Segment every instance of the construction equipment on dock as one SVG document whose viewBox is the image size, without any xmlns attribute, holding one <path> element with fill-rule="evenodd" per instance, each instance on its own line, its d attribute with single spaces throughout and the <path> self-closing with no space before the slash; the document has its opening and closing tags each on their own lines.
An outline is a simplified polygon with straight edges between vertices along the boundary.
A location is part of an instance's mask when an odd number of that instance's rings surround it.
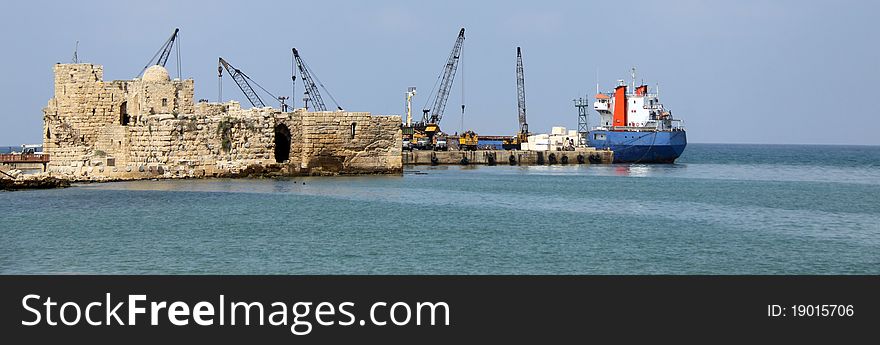
<svg viewBox="0 0 880 345">
<path fill-rule="evenodd" d="M 463 151 L 473 151 L 477 149 L 479 142 L 479 136 L 474 132 L 469 130 L 462 133 L 459 137 L 459 149 Z"/>
<path fill-rule="evenodd" d="M 448 144 L 448 140 L 449 140 L 448 136 L 442 133 L 439 133 L 433 136 L 433 150 L 436 151 L 447 151 L 449 146 Z"/>
<path fill-rule="evenodd" d="M 416 87 L 409 87 L 405 94 L 405 107 L 404 111 L 406 115 L 405 119 L 405 123 L 401 126 L 402 132 L 402 138 L 403 144 L 402 149 L 407 150 L 411 150 L 413 147 L 413 141 L 415 132 L 412 123 L 412 101 L 416 93 Z"/>
<path fill-rule="evenodd" d="M 285 103 L 286 97 L 277 97 L 257 83 L 240 70 L 234 67 L 221 57 L 220 56 L 218 64 L 218 79 L 222 79 L 222 71 L 225 69 L 229 74 L 247 98 L 253 107 L 266 107 L 265 104 L 251 85 L 251 83 L 256 86 L 270 96 L 280 101 L 282 109 L 285 112 L 287 107 Z"/>
<path fill-rule="evenodd" d="M 416 149 L 421 150 L 430 149 L 431 145 L 430 139 L 423 130 L 416 130 L 412 127 L 409 129 L 413 130 L 411 137 L 411 149 Z"/>
<path fill-rule="evenodd" d="M 422 120 L 409 126 L 414 133 L 413 135 L 414 147 L 421 149 L 431 149 L 435 142 L 434 135 L 440 132 L 439 124 L 442 118 L 459 63 L 463 42 L 465 38 L 465 29 L 461 28 L 459 33 L 442 72 L 439 77 L 439 87 L 436 93 L 429 98 L 426 104 L 432 104 L 431 108 L 424 108 Z M 426 146 L 420 145 L 417 138 L 422 136 L 427 139 L 424 142 Z"/>
<path fill-rule="evenodd" d="M 516 68 L 517 90 L 517 101 L 519 128 L 519 131 L 516 136 L 503 141 L 503 148 L 507 150 L 516 150 L 520 149 L 521 144 L 528 141 L 528 136 L 530 135 L 526 118 L 525 92 L 524 81 L 524 72 L 522 60 L 521 48 L 517 46 Z"/>
<path fill-rule="evenodd" d="M 292 48 L 293 56 L 298 70 L 299 70 L 303 80 L 305 90 L 303 99 L 304 103 L 304 108 L 309 109 L 309 102 L 311 102 L 314 111 L 327 111 L 327 108 L 319 91 L 318 86 L 319 84 L 324 90 L 336 106 L 339 111 L 344 110 L 343 109 L 324 86 L 317 77 L 313 77 L 314 74 L 305 62 L 304 62 L 296 48 Z M 296 77 L 295 74 L 292 78 L 295 84 Z"/>
</svg>

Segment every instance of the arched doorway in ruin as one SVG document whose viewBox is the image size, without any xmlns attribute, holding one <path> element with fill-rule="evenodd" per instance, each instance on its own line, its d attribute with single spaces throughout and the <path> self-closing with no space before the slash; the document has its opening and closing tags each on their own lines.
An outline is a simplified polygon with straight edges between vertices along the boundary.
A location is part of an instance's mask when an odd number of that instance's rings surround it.
<svg viewBox="0 0 880 345">
<path fill-rule="evenodd" d="M 127 111 L 127 101 L 123 101 L 120 105 L 120 109 L 119 114 L 120 112 L 119 124 L 124 126 L 129 124 L 130 120 L 130 117 Z"/>
<path fill-rule="evenodd" d="M 277 163 L 282 163 L 289 160 L 290 151 L 291 147 L 291 136 L 289 128 L 284 124 L 279 124 L 275 126 L 274 134 L 275 132 L 274 145 L 274 153 L 275 159 Z"/>
</svg>

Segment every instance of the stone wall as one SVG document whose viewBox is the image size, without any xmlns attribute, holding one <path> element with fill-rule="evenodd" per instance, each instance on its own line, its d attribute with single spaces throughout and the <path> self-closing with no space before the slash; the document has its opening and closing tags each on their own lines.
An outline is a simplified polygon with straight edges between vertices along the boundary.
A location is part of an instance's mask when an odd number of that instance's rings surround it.
<svg viewBox="0 0 880 345">
<path fill-rule="evenodd" d="M 193 102 L 193 80 L 170 80 L 162 67 L 154 66 L 147 70 L 142 79 L 104 82 L 102 66 L 87 64 L 56 64 L 55 69 L 55 95 L 44 109 L 44 152 L 50 155 L 49 172 L 77 180 L 90 180 L 226 176 L 270 172 L 275 175 L 387 173 L 402 173 L 400 116 L 374 116 L 366 112 L 308 112 L 302 109 L 284 113 L 271 107 L 244 109 L 235 101 L 224 103 Z"/>
<path fill-rule="evenodd" d="M 373 116 L 365 112 L 309 112 L 294 118 L 300 121 L 301 145 L 295 150 L 300 158 L 300 168 L 334 172 L 371 173 L 381 172 L 384 167 L 394 167 L 398 170 L 402 169 L 400 116 Z"/>
</svg>

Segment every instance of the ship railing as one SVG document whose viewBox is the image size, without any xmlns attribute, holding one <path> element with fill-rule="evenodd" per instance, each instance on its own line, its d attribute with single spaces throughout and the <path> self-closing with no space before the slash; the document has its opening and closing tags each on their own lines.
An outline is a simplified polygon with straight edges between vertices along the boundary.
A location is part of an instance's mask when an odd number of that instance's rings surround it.
<svg viewBox="0 0 880 345">
<path fill-rule="evenodd" d="M 672 126 L 670 126 L 672 130 L 684 130 L 685 128 L 683 124 L 683 120 L 679 119 L 672 119 L 671 121 L 670 119 L 671 125 Z"/>
<path fill-rule="evenodd" d="M 621 131 L 649 132 L 666 131 L 670 131 L 668 130 L 676 131 L 685 129 L 685 127 L 679 123 L 678 125 L 674 124 L 670 126 L 659 125 L 657 126 L 613 126 L 610 130 Z M 673 122 L 679 121 L 681 120 L 673 120 Z M 608 129 L 602 128 L 603 131 Z M 595 129 L 600 129 L 599 127 Z"/>
<path fill-rule="evenodd" d="M 628 93 L 627 96 L 630 97 L 640 97 L 655 98 L 659 98 L 659 94 L 655 93 L 648 93 L 641 95 L 637 95 L 634 93 Z M 613 93 L 609 94 L 609 95 L 613 96 Z"/>
<path fill-rule="evenodd" d="M 659 131 L 662 130 L 658 127 L 654 127 L 634 126 L 613 126 L 613 130 L 625 131 L 646 132 L 650 132 Z"/>
</svg>

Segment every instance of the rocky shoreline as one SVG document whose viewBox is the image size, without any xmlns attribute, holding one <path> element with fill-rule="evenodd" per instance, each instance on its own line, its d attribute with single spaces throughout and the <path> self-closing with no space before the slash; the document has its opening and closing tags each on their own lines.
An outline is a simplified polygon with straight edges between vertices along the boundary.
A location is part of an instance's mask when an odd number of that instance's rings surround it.
<svg viewBox="0 0 880 345">
<path fill-rule="evenodd" d="M 66 179 L 62 179 L 50 176 L 40 175 L 36 175 L 32 177 L 17 178 L 15 179 L 4 178 L 0 179 L 0 190 L 5 191 L 9 191 L 33 189 L 42 189 L 65 188 L 70 186 L 71 182 Z"/>
<path fill-rule="evenodd" d="M 295 171 L 281 164 L 274 164 L 266 166 L 254 164 L 234 171 L 226 171 L 215 174 L 196 177 L 184 175 L 165 175 L 143 176 L 127 178 L 111 177 L 80 177 L 71 175 L 44 173 L 30 175 L 18 174 L 9 175 L 4 173 L 0 178 L 0 191 L 10 191 L 34 189 L 46 189 L 70 187 L 72 183 L 100 183 L 145 180 L 207 179 L 216 178 L 249 179 L 258 179 L 262 178 L 281 179 L 308 176 L 372 175 L 402 174 L 402 171 L 375 170 L 362 170 L 331 173 L 327 171 Z"/>
</svg>

